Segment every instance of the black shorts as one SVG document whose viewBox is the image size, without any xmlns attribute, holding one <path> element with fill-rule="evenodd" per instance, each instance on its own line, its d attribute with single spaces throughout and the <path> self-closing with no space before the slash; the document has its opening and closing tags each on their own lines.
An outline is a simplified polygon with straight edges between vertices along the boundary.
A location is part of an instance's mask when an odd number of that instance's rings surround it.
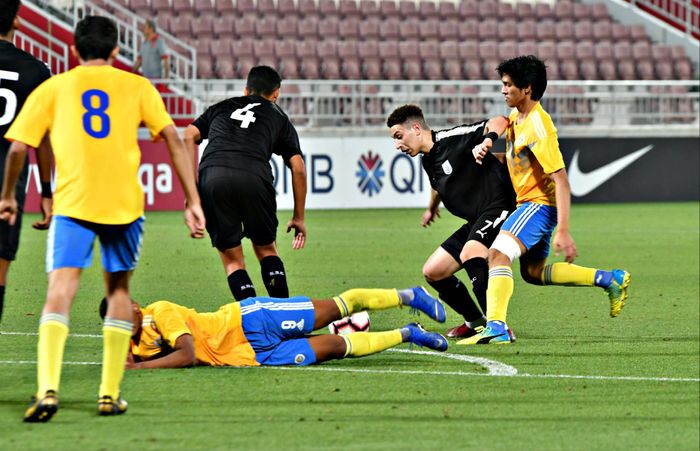
<svg viewBox="0 0 700 451">
<path fill-rule="evenodd" d="M 273 186 L 258 176 L 242 170 L 225 167 L 208 167 L 200 171 L 198 188 L 206 221 L 206 226 L 213 246 L 222 251 L 239 246 L 243 237 L 247 237 L 256 245 L 268 245 L 275 241 L 278 222 L 276 215 L 276 194 Z"/>
<path fill-rule="evenodd" d="M 460 256 L 461 252 L 467 242 L 473 240 L 477 241 L 489 248 L 498 234 L 503 223 L 510 212 L 509 210 L 491 210 L 481 215 L 473 224 L 466 223 L 456 231 L 446 240 L 441 245 L 461 266 L 462 262 Z"/>
</svg>

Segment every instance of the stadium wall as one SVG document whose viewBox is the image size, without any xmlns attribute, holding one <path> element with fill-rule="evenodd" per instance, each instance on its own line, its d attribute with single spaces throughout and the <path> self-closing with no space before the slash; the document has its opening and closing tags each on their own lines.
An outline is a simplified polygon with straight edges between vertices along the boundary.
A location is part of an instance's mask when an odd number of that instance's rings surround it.
<svg viewBox="0 0 700 451">
<path fill-rule="evenodd" d="M 637 202 L 700 201 L 700 138 L 687 138 L 595 138 L 561 138 L 560 144 L 571 182 L 573 202 Z M 342 137 L 334 136 L 301 137 L 301 144 L 306 158 L 308 182 L 307 208 L 313 209 L 426 207 L 430 194 L 430 185 L 421 167 L 419 158 L 412 158 L 395 150 L 391 138 L 387 136 Z M 184 198 L 165 145 L 141 140 L 142 162 L 139 175 L 145 194 L 146 210 L 181 210 Z M 284 166 L 280 158 L 275 156 L 272 163 L 279 209 L 291 209 L 293 205 L 290 173 Z M 31 152 L 30 175 L 27 188 L 26 212 L 37 212 L 39 203 L 38 171 Z M 497 143 L 503 148 L 503 139 Z"/>
</svg>

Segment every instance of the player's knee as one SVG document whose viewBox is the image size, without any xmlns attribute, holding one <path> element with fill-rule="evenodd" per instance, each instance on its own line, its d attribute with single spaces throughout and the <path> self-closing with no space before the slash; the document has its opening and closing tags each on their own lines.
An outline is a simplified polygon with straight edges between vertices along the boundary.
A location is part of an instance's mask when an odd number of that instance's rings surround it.
<svg viewBox="0 0 700 451">
<path fill-rule="evenodd" d="M 514 260 L 520 257 L 521 251 L 519 244 L 514 238 L 509 235 L 500 233 L 494 241 L 489 251 L 489 267 L 505 265 L 511 265 Z"/>
<path fill-rule="evenodd" d="M 426 282 L 434 282 L 442 279 L 446 277 L 433 265 L 429 262 L 426 262 L 423 267 L 423 276 Z"/>
</svg>

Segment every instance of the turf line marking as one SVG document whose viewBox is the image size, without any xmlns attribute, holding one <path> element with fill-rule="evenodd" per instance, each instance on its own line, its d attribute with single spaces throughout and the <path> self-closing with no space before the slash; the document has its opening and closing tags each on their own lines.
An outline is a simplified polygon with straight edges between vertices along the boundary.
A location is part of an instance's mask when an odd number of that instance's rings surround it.
<svg viewBox="0 0 700 451">
<path fill-rule="evenodd" d="M 0 336 L 3 335 L 26 336 L 38 336 L 38 332 L 29 332 L 31 333 L 23 332 L 0 332 Z M 69 337 L 86 338 L 102 338 L 102 335 L 92 334 L 83 334 L 69 333 Z"/>
<path fill-rule="evenodd" d="M 397 349 L 388 349 L 387 352 L 428 355 L 478 364 L 488 370 L 488 374 L 494 376 L 513 376 L 519 373 L 515 367 L 496 361 L 479 357 L 475 357 L 466 355 L 449 353 L 439 353 L 428 351 Z"/>
</svg>

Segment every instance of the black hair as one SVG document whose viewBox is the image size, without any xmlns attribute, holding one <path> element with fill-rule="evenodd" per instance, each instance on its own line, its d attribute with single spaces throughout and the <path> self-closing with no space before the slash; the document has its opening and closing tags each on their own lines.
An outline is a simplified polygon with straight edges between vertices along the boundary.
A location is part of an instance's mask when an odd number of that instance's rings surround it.
<svg viewBox="0 0 700 451">
<path fill-rule="evenodd" d="M 0 35 L 6 36 L 12 29 L 12 25 L 18 13 L 20 5 L 20 0 L 0 0 Z"/>
<path fill-rule="evenodd" d="M 75 46 L 82 60 L 87 61 L 97 59 L 103 59 L 107 60 L 116 46 L 118 41 L 118 31 L 114 22 L 110 19 L 105 17 L 91 16 L 85 16 L 76 26 L 74 37 Z"/>
<path fill-rule="evenodd" d="M 530 86 L 532 90 L 531 95 L 531 99 L 538 102 L 544 94 L 547 84 L 546 64 L 533 55 L 520 56 L 502 61 L 498 66 L 496 70 L 500 76 L 509 75 L 513 83 L 517 88 L 524 89 Z"/>
<path fill-rule="evenodd" d="M 280 88 L 282 79 L 278 72 L 271 67 L 262 65 L 251 68 L 247 77 L 246 86 L 249 90 L 251 94 L 255 94 L 265 96 L 270 96 L 276 89 Z"/>
<path fill-rule="evenodd" d="M 107 311 L 108 305 L 107 298 L 105 297 L 104 296 L 100 303 L 99 309 L 99 313 L 100 317 L 104 320 Z"/>
<path fill-rule="evenodd" d="M 407 104 L 397 108 L 391 113 L 387 119 L 387 126 L 390 128 L 395 125 L 399 124 L 403 124 L 410 120 L 418 122 L 424 130 L 428 130 L 428 127 L 421 109 L 419 106 L 412 104 Z"/>
<path fill-rule="evenodd" d="M 154 32 L 158 30 L 157 29 L 156 23 L 154 20 L 148 19 L 146 21 L 145 19 L 145 24 L 147 24 Z"/>
</svg>

